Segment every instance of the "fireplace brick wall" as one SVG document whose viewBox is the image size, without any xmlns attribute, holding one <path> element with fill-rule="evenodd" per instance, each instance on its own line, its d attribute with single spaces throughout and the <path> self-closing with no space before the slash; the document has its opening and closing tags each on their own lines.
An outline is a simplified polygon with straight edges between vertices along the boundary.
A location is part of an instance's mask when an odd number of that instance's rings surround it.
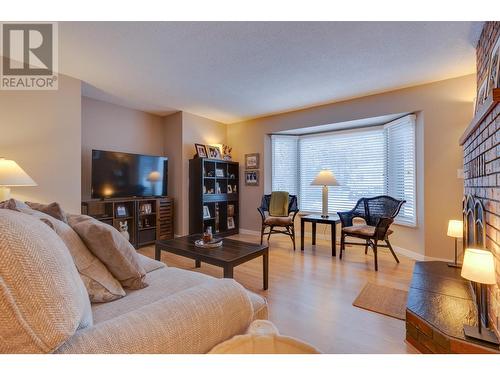
<svg viewBox="0 0 500 375">
<path fill-rule="evenodd" d="M 500 335 L 500 229 L 500 105 L 499 103 L 470 135 L 465 141 L 463 146 L 464 156 L 464 194 L 472 194 L 481 199 L 485 207 L 486 213 L 486 246 L 494 254 L 496 261 L 497 284 L 488 288 L 490 324 Z M 480 85 L 483 79 L 487 74 L 490 53 L 500 33 L 500 21 L 485 22 L 476 50 L 477 58 L 477 84 Z"/>
</svg>

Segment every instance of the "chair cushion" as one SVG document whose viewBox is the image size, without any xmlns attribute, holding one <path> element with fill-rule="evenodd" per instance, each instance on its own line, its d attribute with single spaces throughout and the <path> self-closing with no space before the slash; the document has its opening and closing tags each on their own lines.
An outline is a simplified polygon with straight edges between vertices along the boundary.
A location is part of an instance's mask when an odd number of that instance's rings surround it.
<svg viewBox="0 0 500 375">
<path fill-rule="evenodd" d="M 375 235 L 375 231 L 376 227 L 375 226 L 363 225 L 355 225 L 348 227 L 344 227 L 342 230 L 346 233 L 354 235 L 357 235 L 370 237 Z M 393 231 L 389 229 L 387 232 L 387 235 L 390 235 Z"/>
<path fill-rule="evenodd" d="M 289 194 L 288 192 L 280 191 L 273 191 L 271 195 L 269 207 L 269 212 L 270 216 L 279 217 L 284 217 L 288 216 Z"/>
<path fill-rule="evenodd" d="M 288 216 L 284 217 L 278 216 L 280 217 L 271 216 L 269 216 L 265 218 L 264 223 L 268 225 L 282 226 L 291 225 L 292 223 L 292 218 Z"/>
<path fill-rule="evenodd" d="M 115 278 L 120 282 L 123 287 L 131 289 L 140 289 L 147 286 L 145 280 L 146 272 L 140 261 L 136 251 L 129 241 L 124 238 L 117 229 L 110 225 L 101 222 L 89 216 L 83 215 L 75 215 L 71 214 L 67 216 L 69 225 L 75 230 L 89 249 L 108 269 Z"/>
<path fill-rule="evenodd" d="M 6 209 L 0 209 L 0 353 L 49 353 L 55 350 L 78 330 L 92 325 L 92 314 L 88 295 L 70 254 L 64 243 L 56 233 L 38 219 L 22 213 Z"/>
</svg>

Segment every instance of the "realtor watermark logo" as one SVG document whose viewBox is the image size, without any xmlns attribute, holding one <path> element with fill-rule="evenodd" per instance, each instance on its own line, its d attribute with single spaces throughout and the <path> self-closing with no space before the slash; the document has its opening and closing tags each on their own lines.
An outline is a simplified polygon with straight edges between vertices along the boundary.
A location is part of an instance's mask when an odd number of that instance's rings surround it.
<svg viewBox="0 0 500 375">
<path fill-rule="evenodd" d="M 2 56 L 0 70 L 0 90 L 58 90 L 58 32 L 57 23 L 33 23 L 20 23 L 0 23 L 0 49 Z"/>
</svg>

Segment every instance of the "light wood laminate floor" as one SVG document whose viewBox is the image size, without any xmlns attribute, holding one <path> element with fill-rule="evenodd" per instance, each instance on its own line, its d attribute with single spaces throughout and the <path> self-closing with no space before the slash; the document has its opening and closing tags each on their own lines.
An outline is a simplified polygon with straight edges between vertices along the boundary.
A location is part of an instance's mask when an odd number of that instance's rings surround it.
<svg viewBox="0 0 500 375">
<path fill-rule="evenodd" d="M 365 255 L 363 247 L 348 247 L 342 261 L 331 256 L 331 242 L 318 239 L 316 247 L 310 244 L 310 239 L 306 237 L 306 245 L 303 253 L 299 250 L 293 251 L 290 239 L 284 236 L 275 235 L 270 240 L 269 290 L 262 291 L 262 259 L 258 258 L 237 267 L 234 271 L 234 278 L 247 288 L 267 298 L 270 312 L 269 318 L 278 328 L 281 334 L 296 337 L 312 344 L 325 353 L 415 353 L 414 349 L 405 343 L 405 322 L 352 306 L 353 301 L 368 281 L 401 289 L 407 290 L 411 279 L 414 261 L 399 254 L 401 263 L 397 264 L 387 249 L 379 250 L 379 272 L 374 271 L 372 251 Z M 162 252 L 162 259 L 167 265 L 204 273 L 217 277 L 222 277 L 222 269 L 204 263 L 199 269 L 194 269 L 194 261 L 171 254 Z M 259 242 L 258 236 L 240 234 L 231 238 L 251 242 Z M 144 254 L 154 258 L 154 247 L 150 246 L 139 250 Z"/>
</svg>

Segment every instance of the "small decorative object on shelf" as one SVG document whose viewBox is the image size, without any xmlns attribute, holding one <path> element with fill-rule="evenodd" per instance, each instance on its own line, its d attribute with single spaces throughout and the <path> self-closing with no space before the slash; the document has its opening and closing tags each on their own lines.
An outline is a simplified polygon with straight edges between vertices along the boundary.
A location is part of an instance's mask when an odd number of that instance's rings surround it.
<svg viewBox="0 0 500 375">
<path fill-rule="evenodd" d="M 250 186 L 259 186 L 259 171 L 245 171 L 245 185 Z"/>
<path fill-rule="evenodd" d="M 205 205 L 204 207 L 203 205 L 203 217 L 204 219 L 208 219 L 211 218 L 209 207 Z"/>
<path fill-rule="evenodd" d="M 122 221 L 124 222 L 119 222 L 119 230 L 122 236 L 129 241 L 130 239 L 130 235 L 128 231 L 128 225 L 127 221 Z"/>
<path fill-rule="evenodd" d="M 221 151 L 219 147 L 217 146 L 210 146 L 210 145 L 206 148 L 208 148 L 208 157 L 211 159 L 222 159 Z"/>
<path fill-rule="evenodd" d="M 234 229 L 235 227 L 234 217 L 231 216 L 227 218 L 227 225 L 228 229 Z"/>
<path fill-rule="evenodd" d="M 259 169 L 259 161 L 260 157 L 259 153 L 253 153 L 249 154 L 245 154 L 245 168 L 248 169 Z"/>
<path fill-rule="evenodd" d="M 223 155 L 223 159 L 226 160 L 232 160 L 231 151 L 232 153 L 232 147 L 227 146 L 229 145 L 224 145 L 224 143 L 222 147 Z"/>
<path fill-rule="evenodd" d="M 208 156 L 206 146 L 202 144 L 195 144 L 196 153 L 195 157 L 205 158 Z"/>
<path fill-rule="evenodd" d="M 152 205 L 149 203 L 144 203 L 140 205 L 140 214 L 151 214 L 152 212 Z"/>
<path fill-rule="evenodd" d="M 491 53 L 488 67 L 487 86 L 487 93 L 489 93 L 492 89 L 500 87 L 500 36 L 498 36 L 495 44 L 493 48 Z"/>
<path fill-rule="evenodd" d="M 233 186 L 229 185 L 227 187 L 227 192 L 228 194 L 232 194 L 234 192 L 232 191 L 232 187 Z"/>
<path fill-rule="evenodd" d="M 224 170 L 222 169 L 216 169 L 215 174 L 216 177 L 224 177 Z"/>
<path fill-rule="evenodd" d="M 116 205 L 116 211 L 115 216 L 118 217 L 126 217 L 128 216 L 128 212 L 127 207 L 123 204 L 120 204 Z"/>
</svg>

